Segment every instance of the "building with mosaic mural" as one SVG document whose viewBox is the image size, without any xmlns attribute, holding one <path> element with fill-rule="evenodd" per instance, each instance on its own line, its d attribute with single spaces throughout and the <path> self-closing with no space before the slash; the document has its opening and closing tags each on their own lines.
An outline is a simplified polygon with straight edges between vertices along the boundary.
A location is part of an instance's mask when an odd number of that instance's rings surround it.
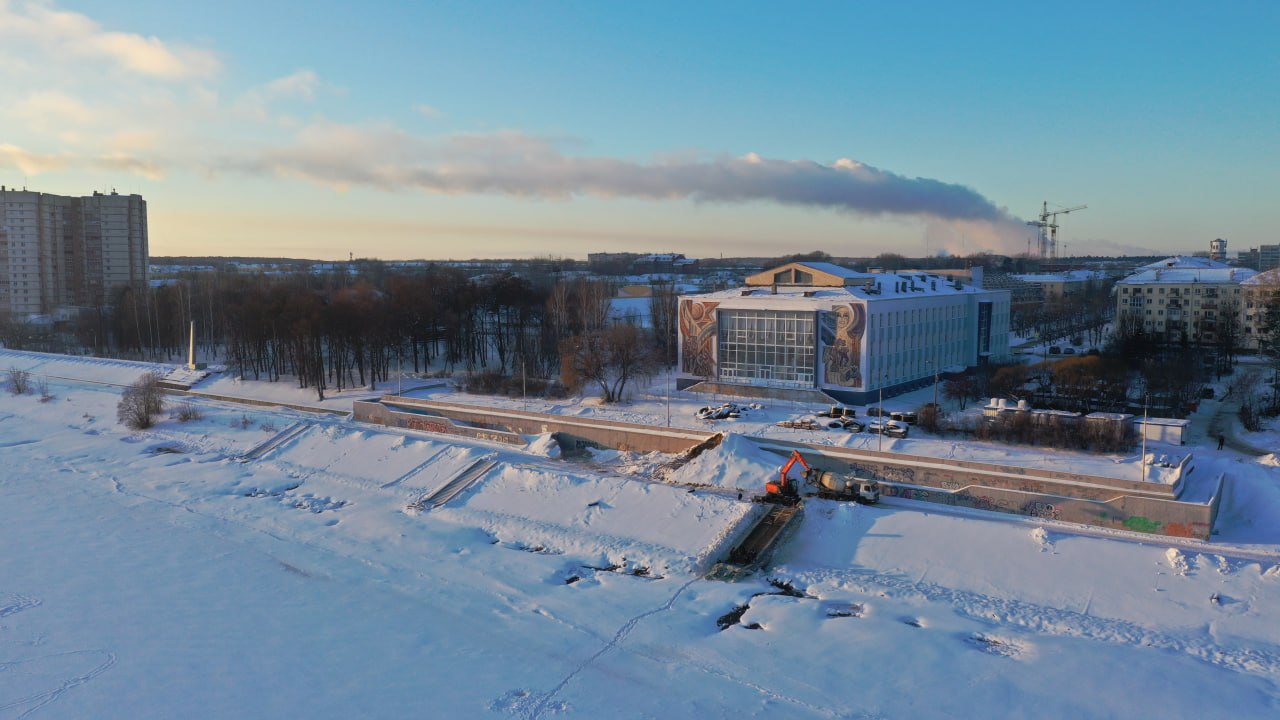
<svg viewBox="0 0 1280 720">
<path fill-rule="evenodd" d="M 1010 291 L 983 289 L 980 271 L 967 283 L 926 272 L 859 272 L 830 263 L 795 262 L 749 276 L 742 288 L 679 297 L 679 386 L 686 389 L 701 384 L 707 389 L 746 395 L 814 400 L 823 396 L 852 405 L 874 402 L 881 390 L 888 396 L 933 383 L 936 374 L 944 377 L 987 362 L 1008 359 Z"/>
</svg>

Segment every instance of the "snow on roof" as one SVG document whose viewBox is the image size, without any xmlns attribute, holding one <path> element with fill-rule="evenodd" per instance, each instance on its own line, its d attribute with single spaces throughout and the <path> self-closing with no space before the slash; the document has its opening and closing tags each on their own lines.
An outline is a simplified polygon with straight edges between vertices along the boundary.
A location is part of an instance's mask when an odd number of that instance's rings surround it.
<svg viewBox="0 0 1280 720">
<path fill-rule="evenodd" d="M 1225 284 L 1240 283 L 1254 276 L 1257 272 L 1251 269 L 1222 266 L 1202 269 L 1192 268 L 1166 268 L 1142 270 L 1118 282 L 1124 285 L 1147 284 L 1172 284 L 1195 283 Z"/>
<path fill-rule="evenodd" d="M 1280 268 L 1275 268 L 1252 276 L 1240 283 L 1243 285 L 1255 286 L 1260 285 L 1280 285 Z"/>
<path fill-rule="evenodd" d="M 704 299 L 718 299 L 724 301 L 740 298 L 772 298 L 783 304 L 827 305 L 833 302 L 846 302 L 851 299 L 866 300 L 900 299 L 913 297 L 950 296 L 977 293 L 1003 292 L 964 285 L 958 287 L 950 279 L 919 273 L 856 273 L 847 277 L 866 280 L 866 284 L 856 284 L 839 287 L 819 286 L 747 286 L 696 295 Z"/>
<path fill-rule="evenodd" d="M 818 262 L 798 261 L 797 264 L 825 273 L 838 277 L 845 278 L 859 278 L 868 274 L 863 273 L 831 263 L 825 262 Z"/>
<path fill-rule="evenodd" d="M 1016 274 L 1012 276 L 1026 282 L 1084 282 L 1094 279 L 1102 279 L 1105 274 L 1099 271 L 1083 270 L 1072 270 L 1059 273 L 1044 273 Z"/>
<path fill-rule="evenodd" d="M 1172 256 L 1162 260 L 1139 267 L 1138 271 L 1160 268 L 1182 268 L 1186 269 L 1193 268 L 1203 269 L 1224 268 L 1230 267 L 1225 263 L 1204 257 L 1188 256 Z"/>
</svg>

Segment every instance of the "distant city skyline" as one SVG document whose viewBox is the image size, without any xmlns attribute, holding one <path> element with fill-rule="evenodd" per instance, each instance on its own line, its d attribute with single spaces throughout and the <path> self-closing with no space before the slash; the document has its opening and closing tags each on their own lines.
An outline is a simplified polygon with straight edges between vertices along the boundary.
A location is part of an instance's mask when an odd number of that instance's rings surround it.
<svg viewBox="0 0 1280 720">
<path fill-rule="evenodd" d="M 1060 219 L 1060 254 L 1172 254 L 1206 250 L 1213 237 L 1227 238 L 1230 254 L 1277 241 L 1266 192 L 1280 184 L 1280 59 L 1271 40 L 1280 12 L 1272 3 L 1121 5 L 1084 2 L 1066 9 L 1000 2 L 977 5 L 815 3 L 785 8 L 767 3 L 457 3 L 227 2 L 203 6 L 138 0 L 113 3 L 0 1 L 0 184 L 68 196 L 117 189 L 147 199 L 152 255 L 423 259 L 568 256 L 600 251 L 682 252 L 692 257 L 767 256 L 822 250 L 841 257 L 1034 250 L 1033 220 L 1042 202 L 1089 207 Z"/>
</svg>

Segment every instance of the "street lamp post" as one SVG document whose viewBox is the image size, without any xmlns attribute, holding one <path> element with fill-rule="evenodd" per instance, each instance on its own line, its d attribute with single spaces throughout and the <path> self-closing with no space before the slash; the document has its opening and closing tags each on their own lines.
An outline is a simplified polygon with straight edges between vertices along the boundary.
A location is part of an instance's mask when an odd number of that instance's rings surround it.
<svg viewBox="0 0 1280 720">
<path fill-rule="evenodd" d="M 939 369 L 932 360 L 927 362 L 933 371 L 934 380 L 933 395 L 933 409 L 936 414 L 938 410 L 938 385 Z"/>
<path fill-rule="evenodd" d="M 1149 397 L 1147 393 L 1144 393 L 1144 412 L 1142 430 L 1142 452 L 1139 465 L 1140 473 L 1140 482 L 1146 482 L 1146 454 L 1148 427 L 1147 425 L 1148 415 L 1148 407 Z"/>
<path fill-rule="evenodd" d="M 884 420 L 884 411 L 883 394 L 884 384 L 886 380 L 886 376 L 882 373 L 880 378 L 879 389 L 879 405 L 878 409 L 879 415 L 879 425 L 880 431 L 878 434 L 878 452 L 882 451 L 884 433 L 886 429 L 886 424 Z"/>
<path fill-rule="evenodd" d="M 666 425 L 669 429 L 671 425 L 671 402 L 670 385 L 672 368 L 668 366 L 666 374 L 666 381 L 665 385 L 666 395 Z"/>
</svg>

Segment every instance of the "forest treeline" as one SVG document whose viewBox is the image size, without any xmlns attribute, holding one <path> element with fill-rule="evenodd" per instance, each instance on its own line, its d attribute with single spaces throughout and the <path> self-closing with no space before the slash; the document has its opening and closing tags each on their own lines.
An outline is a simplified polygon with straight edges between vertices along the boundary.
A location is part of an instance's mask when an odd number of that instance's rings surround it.
<svg viewBox="0 0 1280 720">
<path fill-rule="evenodd" d="M 675 327 L 676 294 L 671 283 L 655 283 L 649 309 L 652 327 L 623 332 L 607 332 L 619 322 L 610 312 L 613 287 L 605 280 L 584 278 L 527 277 L 509 272 L 473 277 L 453 267 L 433 267 L 407 274 L 382 273 L 370 276 L 291 274 L 193 273 L 146 290 L 122 287 L 115 293 L 111 307 L 80 315 L 72 329 L 78 344 L 97 355 L 170 362 L 186 360 L 190 322 L 195 322 L 199 356 L 228 366 L 228 370 L 248 379 L 274 381 L 287 379 L 322 396 L 328 390 L 368 386 L 389 380 L 399 367 L 407 372 L 458 371 L 556 382 L 563 376 L 578 384 L 596 381 L 590 374 L 593 358 L 571 357 L 624 341 L 636 345 L 631 377 L 674 356 L 668 336 Z M 9 330 L 11 347 L 25 344 Z M 612 376 L 615 367 L 599 369 Z"/>
</svg>

